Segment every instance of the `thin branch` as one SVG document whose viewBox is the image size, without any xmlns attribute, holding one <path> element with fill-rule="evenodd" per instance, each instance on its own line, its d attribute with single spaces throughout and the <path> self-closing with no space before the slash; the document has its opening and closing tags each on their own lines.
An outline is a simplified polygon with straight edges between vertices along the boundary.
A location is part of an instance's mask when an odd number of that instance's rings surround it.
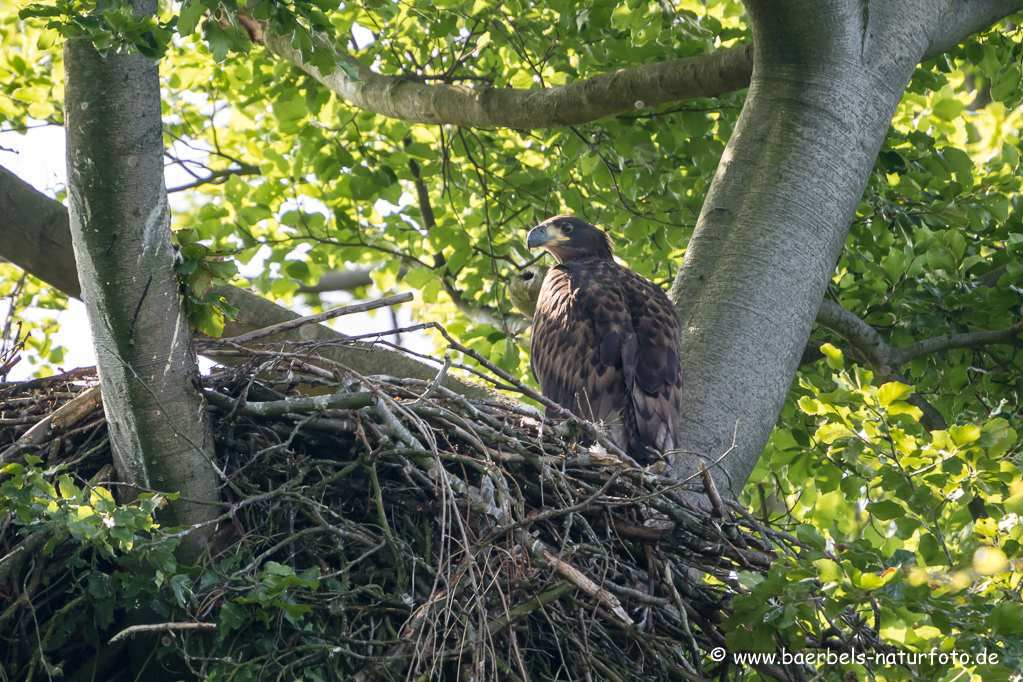
<svg viewBox="0 0 1023 682">
<path fill-rule="evenodd" d="M 446 260 L 442 252 L 433 254 L 434 268 L 438 270 L 442 268 L 441 281 L 443 288 L 459 311 L 476 324 L 488 324 L 503 331 L 510 336 L 519 336 L 533 323 L 531 319 L 519 314 L 510 312 L 506 313 L 488 306 L 467 301 L 459 290 L 452 284 L 453 275 L 446 269 Z M 421 179 L 419 165 L 413 160 L 409 160 L 409 167 L 413 176 L 423 227 L 429 232 L 436 227 L 435 216 L 430 199 L 428 188 Z M 486 183 L 481 179 L 486 195 Z M 493 260 L 494 254 L 485 254 Z"/>
<path fill-rule="evenodd" d="M 896 381 L 910 386 L 910 382 L 891 361 L 893 350 L 871 325 L 832 301 L 824 300 L 818 312 L 817 323 L 830 329 L 847 340 L 874 371 L 875 377 L 880 381 Z M 948 425 L 940 411 L 918 392 L 914 392 L 905 401 L 922 411 L 921 422 L 926 429 L 930 431 L 947 429 Z"/>
<path fill-rule="evenodd" d="M 467 302 L 459 291 L 448 282 L 446 278 L 442 280 L 443 288 L 459 311 L 476 324 L 488 324 L 502 331 L 511 336 L 521 335 L 532 323 L 532 319 L 518 313 L 509 312 L 503 313 L 489 306 L 474 304 Z"/>
<path fill-rule="evenodd" d="M 218 627 L 218 623 L 202 622 L 168 622 L 164 623 L 131 626 L 117 633 L 108 643 L 111 644 L 115 642 L 138 633 L 157 632 L 172 630 L 192 630 L 215 629 Z"/>
<path fill-rule="evenodd" d="M 1008 345 L 1018 347 L 1023 347 L 1023 341 L 1019 338 L 1023 331 L 1023 320 L 1004 330 L 954 334 L 923 340 L 901 348 L 891 349 L 889 362 L 896 366 L 904 364 L 922 355 L 960 348 L 978 348 L 994 345 Z"/>
<path fill-rule="evenodd" d="M 261 175 L 261 171 L 259 167 L 251 164 L 242 164 L 237 168 L 232 168 L 217 170 L 212 170 L 208 176 L 204 178 L 197 176 L 189 171 L 197 179 L 193 182 L 167 189 L 167 193 L 174 193 L 198 187 L 209 184 L 223 184 L 227 182 L 231 176 Z M 178 159 L 173 159 L 177 163 L 181 163 Z"/>
<path fill-rule="evenodd" d="M 344 306 L 314 315 L 299 318 L 247 333 L 233 338 L 211 340 L 217 345 L 242 344 L 310 324 L 317 324 L 344 315 L 363 312 L 386 306 L 407 302 L 413 299 L 413 293 L 404 293 L 377 300 L 354 305 Z"/>
</svg>

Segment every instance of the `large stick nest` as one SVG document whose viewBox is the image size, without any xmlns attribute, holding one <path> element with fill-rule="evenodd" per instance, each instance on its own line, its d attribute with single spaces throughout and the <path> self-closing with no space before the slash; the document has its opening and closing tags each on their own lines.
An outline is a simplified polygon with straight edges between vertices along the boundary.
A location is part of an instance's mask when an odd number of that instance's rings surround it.
<svg viewBox="0 0 1023 682">
<path fill-rule="evenodd" d="M 709 679 L 729 664 L 707 653 L 726 644 L 720 624 L 729 612 L 729 598 L 742 591 L 739 572 L 766 573 L 777 554 L 802 551 L 795 537 L 765 527 L 739 508 L 716 499 L 702 510 L 679 483 L 576 443 L 576 424 L 546 420 L 537 409 L 520 403 L 468 400 L 437 383 L 359 374 L 327 361 L 312 363 L 308 349 L 282 353 L 237 350 L 241 363 L 205 378 L 225 508 L 201 570 L 154 577 L 162 582 L 147 616 L 98 613 L 95 572 L 125 581 L 124 566 L 98 551 L 83 561 L 81 546 L 72 540 L 50 547 L 11 513 L 0 524 L 0 659 L 10 680 L 26 679 L 63 663 L 66 679 L 117 679 L 124 662 L 111 653 L 154 623 L 159 660 L 204 679 L 212 675 L 265 679 L 455 679 Z M 84 393 L 82 374 L 0 387 L 0 443 L 20 442 L 4 454 L 5 463 L 32 453 L 42 458 L 55 477 L 64 464 L 84 487 L 111 479 L 111 459 L 99 402 L 72 419 L 44 420 L 53 410 Z M 767 666 L 761 672 L 785 680 L 791 673 Z M 75 628 L 98 634 L 76 637 Z"/>
</svg>

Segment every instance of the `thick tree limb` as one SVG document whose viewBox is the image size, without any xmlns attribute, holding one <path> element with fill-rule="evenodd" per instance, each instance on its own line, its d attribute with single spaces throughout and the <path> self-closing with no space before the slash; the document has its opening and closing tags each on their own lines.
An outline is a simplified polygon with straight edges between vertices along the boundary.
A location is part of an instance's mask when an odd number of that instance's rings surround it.
<svg viewBox="0 0 1023 682">
<path fill-rule="evenodd" d="M 75 264 L 67 209 L 60 203 L 43 195 L 13 174 L 0 167 L 0 254 L 29 273 L 76 298 L 82 298 Z M 357 369 L 364 375 L 393 375 L 431 381 L 437 376 L 437 369 L 398 353 L 360 343 L 323 349 L 322 354 L 337 362 Z M 253 293 L 233 286 L 222 286 L 217 289 L 239 312 L 238 319 L 225 324 L 224 335 L 236 336 L 295 318 L 299 315 Z M 346 339 L 346 337 L 322 325 L 311 325 L 271 337 L 268 342 Z M 485 386 L 448 374 L 442 383 L 445 387 L 471 398 L 492 399 L 496 394 Z"/>
<path fill-rule="evenodd" d="M 353 81 L 340 67 L 328 76 L 303 61 L 301 53 L 291 46 L 291 36 L 273 35 L 264 24 L 254 31 L 251 20 L 245 25 L 251 36 L 276 55 L 303 70 L 357 108 L 413 123 L 528 129 L 575 125 L 636 109 L 685 99 L 720 96 L 749 86 L 753 65 L 753 44 L 742 45 L 709 54 L 641 65 L 551 88 L 523 89 L 480 87 L 450 84 L 424 84 L 399 76 L 379 75 L 346 52 L 339 57 L 357 69 L 359 81 Z M 1020 9 L 1018 0 L 955 0 L 929 3 L 935 14 L 944 13 L 945 19 L 938 23 L 921 58 L 925 60 L 940 55 L 969 35 Z"/>
<path fill-rule="evenodd" d="M 80 288 L 71 240 L 67 209 L 60 203 L 40 193 L 5 168 L 0 167 L 0 249 L 4 258 L 70 296 L 80 298 Z"/>
<path fill-rule="evenodd" d="M 265 29 L 262 34 L 263 42 L 269 51 L 306 72 L 355 107 L 388 117 L 414 123 L 528 129 L 576 125 L 642 107 L 692 98 L 717 96 L 748 87 L 753 63 L 752 45 L 745 45 L 708 54 L 627 68 L 557 87 L 529 89 L 478 87 L 450 84 L 423 84 L 402 77 L 379 75 L 344 52 L 340 57 L 357 69 L 359 80 L 354 82 L 340 67 L 327 76 L 314 66 L 304 63 L 300 52 L 291 46 L 291 37 L 272 34 Z"/>
</svg>

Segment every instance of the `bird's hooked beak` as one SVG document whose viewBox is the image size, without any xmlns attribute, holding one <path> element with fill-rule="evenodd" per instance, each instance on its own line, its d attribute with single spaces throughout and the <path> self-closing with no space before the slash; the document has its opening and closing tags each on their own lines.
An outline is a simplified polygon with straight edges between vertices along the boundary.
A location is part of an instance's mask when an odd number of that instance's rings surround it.
<svg viewBox="0 0 1023 682">
<path fill-rule="evenodd" d="M 527 248 L 530 250 L 552 244 L 560 243 L 568 241 L 569 237 L 563 234 L 562 230 L 558 226 L 541 224 L 530 231 L 527 237 Z"/>
</svg>

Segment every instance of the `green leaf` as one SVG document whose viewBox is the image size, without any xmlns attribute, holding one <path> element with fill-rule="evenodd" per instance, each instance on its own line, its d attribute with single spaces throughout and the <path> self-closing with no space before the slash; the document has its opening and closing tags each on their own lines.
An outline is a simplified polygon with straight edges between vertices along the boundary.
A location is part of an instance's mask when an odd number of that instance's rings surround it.
<svg viewBox="0 0 1023 682">
<path fill-rule="evenodd" d="M 40 32 L 36 44 L 38 49 L 45 51 L 50 49 L 56 42 L 60 34 L 58 31 L 52 28 L 47 28 Z"/>
<path fill-rule="evenodd" d="M 408 271 L 403 278 L 402 282 L 411 288 L 416 289 L 420 289 L 428 282 L 437 278 L 438 276 L 434 271 L 426 268 L 413 268 Z"/>
<path fill-rule="evenodd" d="M 914 420 L 918 421 L 922 418 L 923 414 L 922 410 L 906 402 L 899 401 L 895 401 L 888 406 L 888 414 L 893 416 L 896 415 L 910 415 Z"/>
<path fill-rule="evenodd" d="M 965 104 L 955 99 L 948 98 L 940 100 L 933 105 L 933 111 L 935 115 L 944 120 L 953 120 L 958 118 L 962 113 L 965 108 Z"/>
<path fill-rule="evenodd" d="M 239 629 L 245 624 L 248 619 L 248 610 L 243 606 L 234 603 L 228 602 L 221 607 L 219 619 L 219 630 L 222 637 L 227 636 L 231 630 Z"/>
<path fill-rule="evenodd" d="M 957 230 L 947 230 L 943 235 L 945 243 L 948 245 L 957 261 L 962 259 L 964 255 L 967 243 L 965 237 Z"/>
<path fill-rule="evenodd" d="M 827 559 L 819 559 L 813 562 L 817 568 L 818 578 L 823 582 L 839 582 L 844 579 L 845 574 L 840 565 L 834 561 Z"/>
<path fill-rule="evenodd" d="M 846 425 L 838 423 L 825 423 L 820 426 L 815 433 L 815 437 L 819 439 L 826 444 L 834 443 L 838 439 L 857 435 L 856 433 Z"/>
<path fill-rule="evenodd" d="M 28 103 L 40 103 L 44 102 L 48 95 L 48 90 L 42 87 L 23 87 L 15 89 L 11 95 L 12 99 Z"/>
<path fill-rule="evenodd" d="M 824 550 L 827 546 L 827 540 L 822 536 L 818 530 L 811 525 L 805 524 L 800 524 L 796 529 L 795 535 L 802 543 L 814 548 Z"/>
<path fill-rule="evenodd" d="M 182 5 L 177 24 L 179 32 L 182 36 L 188 36 L 194 33 L 199 21 L 203 14 L 206 8 L 199 0 L 186 0 L 186 2 Z"/>
<path fill-rule="evenodd" d="M 62 15 L 62 9 L 56 6 L 39 4 L 32 4 L 23 8 L 18 11 L 18 18 L 22 20 L 34 17 L 42 18 L 49 17 L 56 17 Z"/>
<path fill-rule="evenodd" d="M 1006 102 L 1012 100 L 1019 96 L 1020 88 L 1021 74 L 1020 67 L 1014 62 L 1009 65 L 993 82 L 990 89 L 991 96 L 995 101 Z"/>
<path fill-rule="evenodd" d="M 442 286 L 441 280 L 437 278 L 428 282 L 421 290 L 421 299 L 423 303 L 436 303 Z"/>
<path fill-rule="evenodd" d="M 972 185 L 972 174 L 973 162 L 969 155 L 964 151 L 955 147 L 946 147 L 941 149 L 941 153 L 946 161 L 948 169 L 955 174 L 958 181 L 968 186 Z"/>
<path fill-rule="evenodd" d="M 1011 167 L 1017 167 L 1019 164 L 1019 159 L 1020 157 L 1018 149 L 1009 142 L 1007 141 L 1002 143 L 1001 152 L 1002 157 Z"/>
<path fill-rule="evenodd" d="M 952 426 L 948 431 L 953 441 L 956 445 L 961 447 L 970 443 L 977 441 L 981 435 L 981 428 L 971 424 L 960 426 Z"/>
<path fill-rule="evenodd" d="M 821 352 L 825 355 L 828 367 L 832 369 L 841 369 L 843 366 L 843 358 L 842 351 L 829 343 L 824 343 L 820 348 Z"/>
<path fill-rule="evenodd" d="M 1023 514 L 1023 492 L 1020 492 L 1007 498 L 1003 503 L 1004 508 L 1007 513 Z"/>
<path fill-rule="evenodd" d="M 264 566 L 264 570 L 267 574 L 279 576 L 295 576 L 295 570 L 289 566 L 272 561 L 268 561 Z"/>
<path fill-rule="evenodd" d="M 990 629 L 993 633 L 1004 636 L 1017 635 L 1023 635 L 1023 604 L 1011 601 L 1003 601 L 992 609 L 985 619 L 985 626 Z"/>
<path fill-rule="evenodd" d="M 206 41 L 215 62 L 223 62 L 226 58 L 232 46 L 233 41 L 219 23 L 212 21 L 205 21 L 203 24 L 203 36 Z"/>
<path fill-rule="evenodd" d="M 579 167 L 580 173 L 584 176 L 589 176 L 600 162 L 599 156 L 590 151 L 589 151 L 579 159 Z"/>
<path fill-rule="evenodd" d="M 866 505 L 866 509 L 876 518 L 881 521 L 888 521 L 903 517 L 906 513 L 904 508 L 896 502 L 888 500 L 880 500 L 882 501 L 873 502 Z"/>
<path fill-rule="evenodd" d="M 888 407 L 893 401 L 902 400 L 912 394 L 914 391 L 913 387 L 908 385 L 897 382 L 890 382 L 883 385 L 878 391 L 879 404 L 883 407 Z"/>
</svg>

